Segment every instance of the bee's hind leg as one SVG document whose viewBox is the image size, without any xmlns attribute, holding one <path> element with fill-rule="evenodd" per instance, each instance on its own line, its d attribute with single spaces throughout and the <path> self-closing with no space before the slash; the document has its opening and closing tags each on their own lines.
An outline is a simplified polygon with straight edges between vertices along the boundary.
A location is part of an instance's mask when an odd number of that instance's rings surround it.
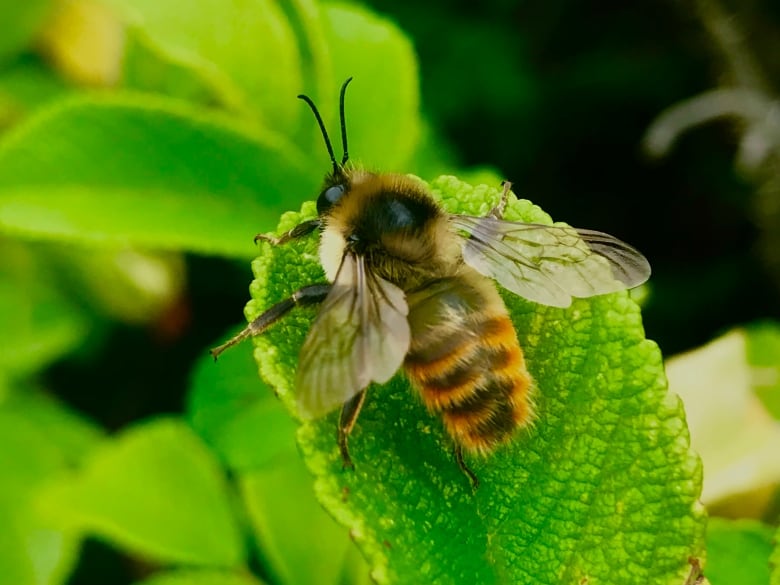
<svg viewBox="0 0 780 585">
<path fill-rule="evenodd" d="M 503 214 L 505 209 L 508 202 L 511 191 L 512 183 L 506 180 L 502 182 L 503 191 L 501 198 L 498 204 L 494 207 L 491 210 L 488 214 L 488 216 L 499 220 L 503 218 Z"/>
<path fill-rule="evenodd" d="M 304 236 L 319 228 L 323 224 L 319 218 L 308 220 L 299 224 L 281 236 L 277 237 L 267 234 L 257 234 L 254 238 L 255 243 L 261 240 L 269 243 L 274 246 L 278 245 L 282 245 L 290 241 Z"/>
<path fill-rule="evenodd" d="M 480 484 L 479 480 L 475 473 L 468 466 L 465 462 L 461 445 L 456 445 L 454 450 L 456 461 L 460 469 L 469 479 L 472 485 L 472 489 L 476 491 Z"/>
<path fill-rule="evenodd" d="M 354 465 L 349 454 L 348 443 L 348 438 L 356 422 L 363 404 L 365 400 L 366 390 L 364 389 L 347 401 L 342 407 L 339 420 L 337 438 L 339 448 L 343 463 L 343 468 L 347 468 L 354 469 Z"/>
</svg>

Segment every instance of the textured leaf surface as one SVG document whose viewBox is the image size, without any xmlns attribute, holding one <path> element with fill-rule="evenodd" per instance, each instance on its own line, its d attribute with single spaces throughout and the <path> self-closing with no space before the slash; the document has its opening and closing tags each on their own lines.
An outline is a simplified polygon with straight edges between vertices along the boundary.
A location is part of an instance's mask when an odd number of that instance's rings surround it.
<svg viewBox="0 0 780 585">
<path fill-rule="evenodd" d="M 660 353 L 654 344 L 644 339 L 639 310 L 625 292 L 577 302 L 565 310 L 541 307 L 510 295 L 505 296 L 538 388 L 539 419 L 533 430 L 520 432 L 512 445 L 484 461 L 470 462 L 483 483 L 475 495 L 453 460 L 452 449 L 438 419 L 427 414 L 401 374 L 382 387 L 372 387 L 350 443 L 356 471 L 343 471 L 334 439 L 337 413 L 301 426 L 297 438 L 307 464 L 316 477 L 315 489 L 323 505 L 345 526 L 366 555 L 378 582 L 449 583 L 681 583 L 688 574 L 688 558 L 702 555 L 704 513 L 699 503 L 701 465 L 689 450 L 689 440 L 680 402 L 667 393 Z M 253 265 L 256 276 L 246 314 L 250 319 L 301 286 L 325 280 L 317 261 L 317 238 L 275 248 L 265 245 Z M 254 341 L 261 374 L 293 411 L 296 358 L 315 312 L 301 309 Z M 445 176 L 431 185 L 449 211 L 484 215 L 500 195 L 497 189 L 467 185 Z M 525 200 L 512 203 L 507 218 L 549 223 L 549 217 Z M 301 212 L 283 215 L 280 232 L 314 215 L 314 203 L 306 203 Z"/>
<path fill-rule="evenodd" d="M 52 485 L 46 492 L 43 503 L 50 514 L 57 515 L 62 525 L 79 527 L 116 542 L 122 546 L 163 562 L 219 567 L 235 567 L 244 561 L 243 545 L 228 498 L 227 487 L 221 472 L 211 454 L 186 425 L 178 421 L 162 419 L 134 427 L 96 451 L 87 461 L 83 470 Z"/>
<path fill-rule="evenodd" d="M 766 585 L 770 578 L 769 558 L 772 548 L 773 529 L 759 522 L 751 520 L 732 521 L 719 518 L 710 518 L 707 528 L 707 562 L 705 573 L 712 585 Z"/>
<path fill-rule="evenodd" d="M 305 171 L 302 157 L 282 138 L 266 132 L 261 137 L 238 129 L 235 123 L 183 106 L 180 102 L 147 96 L 118 95 L 110 98 L 84 98 L 68 101 L 20 125 L 0 143 L 0 230 L 38 238 L 131 244 L 160 248 L 242 256 L 253 254 L 251 235 L 269 227 L 290 198 L 315 191 L 318 181 Z M 235 234 L 249 234 L 245 239 Z"/>
</svg>

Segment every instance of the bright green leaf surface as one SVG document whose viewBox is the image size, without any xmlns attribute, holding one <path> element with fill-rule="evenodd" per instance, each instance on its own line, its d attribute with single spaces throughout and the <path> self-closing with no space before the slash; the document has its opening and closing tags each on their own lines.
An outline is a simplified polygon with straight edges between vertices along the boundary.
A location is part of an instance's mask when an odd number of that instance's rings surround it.
<svg viewBox="0 0 780 585">
<path fill-rule="evenodd" d="M 0 0 L 0 46 L 0 62 L 4 61 L 27 48 L 32 42 L 34 37 L 39 30 L 50 10 L 52 4 L 51 0 Z"/>
<path fill-rule="evenodd" d="M 707 528 L 707 563 L 705 572 L 712 585 L 767 585 L 770 576 L 769 559 L 772 548 L 773 529 L 759 522 L 750 520 L 731 521 L 718 518 L 710 518 Z"/>
<path fill-rule="evenodd" d="M 156 93 L 186 100 L 197 104 L 208 105 L 218 102 L 218 90 L 210 85 L 208 81 L 200 76 L 197 71 L 185 64 L 170 61 L 162 50 L 148 39 L 140 30 L 131 28 L 126 33 L 126 40 L 123 60 L 122 85 L 128 89 Z"/>
<path fill-rule="evenodd" d="M 235 567 L 244 561 L 243 545 L 229 501 L 227 487 L 221 472 L 211 454 L 186 425 L 176 420 L 161 419 L 134 427 L 99 449 L 90 457 L 82 471 L 53 485 L 47 492 L 44 502 L 47 512 L 58 515 L 63 524 L 81 527 L 116 542 L 122 546 L 162 562 L 218 567 Z"/>
<path fill-rule="evenodd" d="M 36 502 L 40 486 L 64 471 L 98 443 L 99 432 L 91 425 L 49 398 L 28 388 L 14 390 L 5 400 L 0 400 L 0 524 L 0 583 L 12 585 L 24 584 L 39 585 L 63 583 L 77 559 L 77 550 L 80 538 L 76 531 L 55 526 L 49 518 L 38 513 Z"/>
<path fill-rule="evenodd" d="M 29 425 L 38 429 L 60 452 L 64 462 L 70 465 L 78 464 L 103 440 L 103 430 L 94 423 L 84 418 L 49 395 L 29 388 L 15 390 L 0 403 L 0 407 L 5 414 L 26 420 Z"/>
<path fill-rule="evenodd" d="M 756 395 L 754 383 L 761 379 L 770 381 L 777 372 L 777 354 L 773 368 L 766 362 L 761 366 L 755 366 L 748 362 L 748 346 L 756 346 L 749 331 L 736 329 L 702 347 L 670 359 L 666 367 L 670 388 L 684 400 L 694 448 L 701 456 L 706 470 L 702 499 L 707 506 L 722 501 L 729 497 L 772 486 L 780 482 L 780 458 L 776 455 L 780 449 L 780 425 L 773 418 Z"/>
<path fill-rule="evenodd" d="M 566 311 L 538 306 L 506 293 L 505 297 L 538 387 L 539 420 L 532 431 L 519 432 L 515 443 L 484 461 L 470 461 L 483 483 L 475 495 L 457 467 L 438 418 L 428 415 L 400 374 L 382 388 L 372 388 L 350 443 L 356 471 L 343 471 L 335 440 L 337 412 L 301 427 L 297 436 L 306 461 L 316 477 L 316 491 L 323 505 L 346 527 L 367 556 L 377 582 L 450 583 L 617 583 L 680 583 L 689 574 L 688 557 L 701 557 L 705 514 L 699 503 L 701 465 L 691 452 L 680 401 L 667 393 L 660 354 L 654 344 L 645 340 L 639 310 L 625 292 L 576 302 Z M 317 261 L 317 240 L 313 237 L 275 249 L 265 244 L 253 266 L 256 276 L 246 314 L 250 319 L 301 286 L 325 280 Z M 255 340 L 261 373 L 292 410 L 294 403 L 293 383 L 298 353 L 315 311 L 299 310 Z M 483 215 L 499 197 L 496 188 L 472 188 L 446 176 L 432 184 L 448 210 Z M 507 217 L 546 223 L 550 219 L 526 200 L 512 204 Z M 302 214 L 290 213 L 282 217 L 280 232 L 315 214 L 313 203 L 306 203 Z"/>
<path fill-rule="evenodd" d="M 219 95 L 222 101 L 233 108 L 257 113 L 266 125 L 281 131 L 288 130 L 301 113 L 293 97 L 301 91 L 300 59 L 294 36 L 279 3 L 272 0 L 249 0 L 242 2 L 226 2 L 222 0 L 196 0 L 187 4 L 185 10 L 180 3 L 152 0 L 106 0 L 114 8 L 143 33 L 149 43 L 173 63 L 190 67 Z"/>
<path fill-rule="evenodd" d="M 232 573 L 221 571 L 205 571 L 181 570 L 162 573 L 157 574 L 142 581 L 136 583 L 136 585 L 262 585 L 260 581 L 248 573 Z"/>
<path fill-rule="evenodd" d="M 19 127 L 0 144 L 0 230 L 25 234 L 31 237 L 98 242 L 119 242 L 166 249 L 185 249 L 205 253 L 247 256 L 253 252 L 251 235 L 272 226 L 273 219 L 293 199 L 316 191 L 320 178 L 308 172 L 299 155 L 282 138 L 266 133 L 261 137 L 242 132 L 235 124 L 173 101 L 149 96 L 117 96 L 110 98 L 85 98 L 66 102 Z"/>
<path fill-rule="evenodd" d="M 196 368 L 189 403 L 190 417 L 194 426 L 226 462 L 230 469 L 237 472 L 241 494 L 264 562 L 273 573 L 279 583 L 339 583 L 338 576 L 347 571 L 365 578 L 369 570 L 361 560 L 349 559 L 350 567 L 345 567 L 347 556 L 354 547 L 345 529 L 334 522 L 316 501 L 311 489 L 311 478 L 299 456 L 294 439 L 295 425 L 271 390 L 257 379 L 250 344 L 244 344 L 221 356 L 217 365 L 206 355 Z M 354 578 L 343 583 L 358 583 Z"/>
</svg>

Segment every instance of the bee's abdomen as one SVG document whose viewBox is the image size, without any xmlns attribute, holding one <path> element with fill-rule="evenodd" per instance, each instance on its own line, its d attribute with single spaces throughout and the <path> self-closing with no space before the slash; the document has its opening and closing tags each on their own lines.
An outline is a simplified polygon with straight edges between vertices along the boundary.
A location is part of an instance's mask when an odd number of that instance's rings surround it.
<svg viewBox="0 0 780 585">
<path fill-rule="evenodd" d="M 531 391 L 532 381 L 528 373 L 514 328 L 501 302 L 500 310 L 463 315 L 461 323 L 445 322 L 428 325 L 424 335 L 414 337 L 404 365 L 409 378 L 418 389 L 428 408 L 441 414 L 448 432 L 459 445 L 472 452 L 489 453 L 498 445 L 509 440 L 517 428 L 529 424 L 532 419 Z"/>
</svg>

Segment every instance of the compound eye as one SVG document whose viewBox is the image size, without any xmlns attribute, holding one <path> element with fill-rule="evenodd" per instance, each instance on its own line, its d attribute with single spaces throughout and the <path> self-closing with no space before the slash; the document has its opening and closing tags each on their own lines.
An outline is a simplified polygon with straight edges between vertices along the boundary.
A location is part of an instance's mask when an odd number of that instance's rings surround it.
<svg viewBox="0 0 780 585">
<path fill-rule="evenodd" d="M 339 185 L 334 185 L 324 190 L 319 196 L 317 202 L 317 208 L 318 214 L 322 214 L 333 206 L 337 202 L 338 202 L 345 192 L 345 188 L 344 185 L 338 184 Z"/>
</svg>

